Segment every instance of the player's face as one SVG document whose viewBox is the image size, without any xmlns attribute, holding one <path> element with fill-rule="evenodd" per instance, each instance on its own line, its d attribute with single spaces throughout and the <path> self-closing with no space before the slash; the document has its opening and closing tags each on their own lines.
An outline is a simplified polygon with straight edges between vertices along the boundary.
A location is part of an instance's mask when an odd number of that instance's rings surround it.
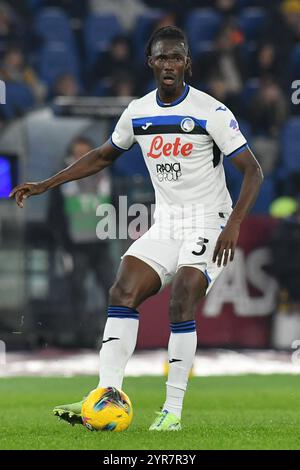
<svg viewBox="0 0 300 470">
<path fill-rule="evenodd" d="M 148 64 L 153 70 L 155 79 L 159 88 L 168 95 L 175 93 L 178 88 L 182 88 L 184 80 L 184 75 L 189 63 L 189 59 L 186 52 L 185 43 L 174 40 L 161 40 L 154 43 L 152 47 L 152 54 L 149 58 Z"/>
</svg>

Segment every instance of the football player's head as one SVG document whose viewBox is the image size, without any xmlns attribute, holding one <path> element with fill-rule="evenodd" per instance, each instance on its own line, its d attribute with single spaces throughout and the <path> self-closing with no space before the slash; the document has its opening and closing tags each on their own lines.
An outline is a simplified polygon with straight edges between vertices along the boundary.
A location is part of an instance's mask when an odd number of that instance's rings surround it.
<svg viewBox="0 0 300 470">
<path fill-rule="evenodd" d="M 155 31 L 151 36 L 147 44 L 145 52 L 148 60 L 148 65 L 152 68 L 157 84 L 167 92 L 168 91 L 172 93 L 177 87 L 182 85 L 186 74 L 191 76 L 191 59 L 187 39 L 184 33 L 180 28 L 173 26 L 166 26 Z"/>
</svg>

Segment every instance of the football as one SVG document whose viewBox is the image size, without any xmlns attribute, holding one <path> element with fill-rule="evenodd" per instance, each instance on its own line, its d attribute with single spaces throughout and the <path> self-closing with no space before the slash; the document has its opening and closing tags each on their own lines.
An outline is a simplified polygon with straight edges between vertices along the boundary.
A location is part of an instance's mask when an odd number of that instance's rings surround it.
<svg viewBox="0 0 300 470">
<path fill-rule="evenodd" d="M 98 388 L 90 392 L 90 393 L 84 401 L 82 405 L 82 419 L 83 423 L 89 430 L 104 431 L 113 431 L 118 432 L 126 430 L 129 426 L 132 420 L 133 414 L 132 404 L 128 396 L 124 392 L 113 387 L 106 388 Z"/>
</svg>

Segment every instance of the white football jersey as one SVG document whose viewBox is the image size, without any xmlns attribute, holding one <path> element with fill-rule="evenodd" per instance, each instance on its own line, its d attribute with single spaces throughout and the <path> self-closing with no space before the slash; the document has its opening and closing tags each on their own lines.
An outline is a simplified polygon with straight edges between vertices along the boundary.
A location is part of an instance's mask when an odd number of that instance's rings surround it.
<svg viewBox="0 0 300 470">
<path fill-rule="evenodd" d="M 140 146 L 155 190 L 156 200 L 156 215 L 159 211 L 164 213 L 171 210 L 180 218 L 184 212 L 182 208 L 200 207 L 206 217 L 213 216 L 220 212 L 230 213 L 232 209 L 232 202 L 226 186 L 225 175 L 223 165 L 223 156 L 232 157 L 247 147 L 247 143 L 232 112 L 223 104 L 209 95 L 186 84 L 184 91 L 181 97 L 171 104 L 161 102 L 157 89 L 141 98 L 132 101 L 121 116 L 111 137 L 112 144 L 122 150 L 127 150 L 137 142 Z"/>
</svg>

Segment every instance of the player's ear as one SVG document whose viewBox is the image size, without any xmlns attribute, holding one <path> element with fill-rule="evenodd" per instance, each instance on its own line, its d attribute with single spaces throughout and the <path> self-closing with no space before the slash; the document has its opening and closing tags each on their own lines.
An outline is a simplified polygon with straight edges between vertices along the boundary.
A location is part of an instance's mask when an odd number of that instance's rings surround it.
<svg viewBox="0 0 300 470">
<path fill-rule="evenodd" d="M 192 65 L 192 61 L 190 57 L 188 56 L 186 60 L 186 62 L 185 71 L 189 72 L 190 76 L 191 75 Z"/>
<path fill-rule="evenodd" d="M 151 68 L 153 68 L 153 60 L 152 56 L 148 56 L 148 66 Z"/>
</svg>

